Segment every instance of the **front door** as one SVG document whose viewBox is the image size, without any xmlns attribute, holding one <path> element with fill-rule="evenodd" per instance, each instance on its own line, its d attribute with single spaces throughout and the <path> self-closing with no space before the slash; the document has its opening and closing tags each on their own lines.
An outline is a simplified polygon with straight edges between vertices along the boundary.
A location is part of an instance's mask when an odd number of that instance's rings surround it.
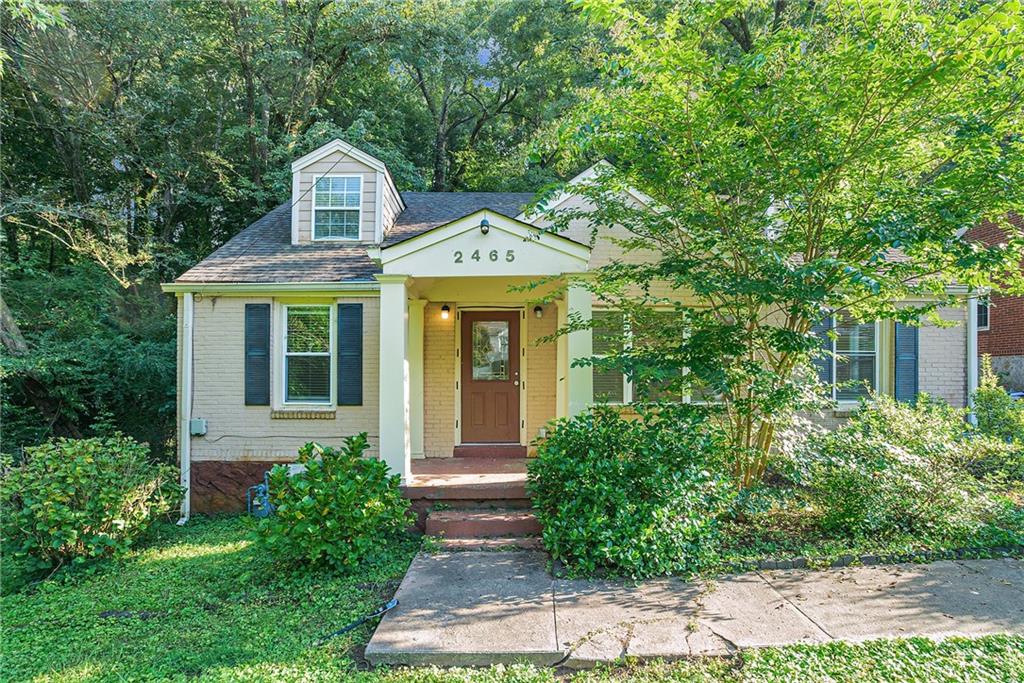
<svg viewBox="0 0 1024 683">
<path fill-rule="evenodd" d="M 462 443 L 519 443 L 520 386 L 519 311 L 478 311 L 461 313 L 462 437 Z"/>
</svg>

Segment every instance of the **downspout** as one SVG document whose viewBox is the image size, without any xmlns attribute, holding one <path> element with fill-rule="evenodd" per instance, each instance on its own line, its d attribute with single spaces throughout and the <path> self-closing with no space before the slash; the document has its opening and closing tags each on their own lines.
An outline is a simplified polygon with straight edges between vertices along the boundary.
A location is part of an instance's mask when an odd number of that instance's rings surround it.
<svg viewBox="0 0 1024 683">
<path fill-rule="evenodd" d="M 192 407 L 193 353 L 193 330 L 194 304 L 193 293 L 187 291 L 183 296 L 183 327 L 181 381 L 181 423 L 179 427 L 180 457 L 180 484 L 184 490 L 184 496 L 181 506 L 181 517 L 177 523 L 180 527 L 190 519 L 190 503 L 191 431 L 190 427 Z"/>
<path fill-rule="evenodd" d="M 974 395 L 977 390 L 979 382 L 978 335 L 978 300 L 976 296 L 971 296 L 967 301 L 967 404 L 969 411 L 968 418 L 972 425 L 976 425 L 977 420 L 974 410 Z"/>
</svg>

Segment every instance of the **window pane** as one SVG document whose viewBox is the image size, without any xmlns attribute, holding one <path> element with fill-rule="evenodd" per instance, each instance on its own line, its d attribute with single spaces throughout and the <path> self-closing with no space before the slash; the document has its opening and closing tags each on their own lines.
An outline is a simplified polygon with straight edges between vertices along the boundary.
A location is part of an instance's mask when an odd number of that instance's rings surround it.
<svg viewBox="0 0 1024 683">
<path fill-rule="evenodd" d="M 316 181 L 314 196 L 316 208 L 359 208 L 361 196 L 361 185 L 359 177 L 335 178 L 321 178 Z"/>
<path fill-rule="evenodd" d="M 978 327 L 985 328 L 989 328 L 989 300 L 986 298 L 982 299 L 979 299 L 977 303 L 977 323 Z"/>
<path fill-rule="evenodd" d="M 509 323 L 505 321 L 474 321 L 472 325 L 472 380 L 509 380 Z"/>
<path fill-rule="evenodd" d="M 314 237 L 318 239 L 329 238 L 359 239 L 359 212 L 355 210 L 318 209 L 315 214 Z"/>
<path fill-rule="evenodd" d="M 286 401 L 293 402 L 330 402 L 330 363 L 331 359 L 329 355 L 320 356 L 286 356 Z"/>
<path fill-rule="evenodd" d="M 855 400 L 868 396 L 868 389 L 875 389 L 874 381 L 875 377 L 875 355 L 857 355 L 846 357 L 836 357 L 836 385 L 842 385 L 852 381 L 857 383 L 851 386 L 838 386 L 837 391 L 837 399 L 842 400 Z"/>
<path fill-rule="evenodd" d="M 611 311 L 595 311 L 592 315 L 593 351 L 594 355 L 608 355 L 620 351 L 622 347 L 623 325 L 623 316 L 621 312 Z"/>
<path fill-rule="evenodd" d="M 292 353 L 318 352 L 329 353 L 330 349 L 330 308 L 325 306 L 313 306 L 309 307 L 288 307 L 287 312 L 287 352 Z"/>
<path fill-rule="evenodd" d="M 841 354 L 845 352 L 875 352 L 875 326 L 874 322 L 864 323 L 857 323 L 848 319 L 836 319 L 836 351 Z"/>
<path fill-rule="evenodd" d="M 593 368 L 593 388 L 595 400 L 599 402 L 616 403 L 623 403 L 624 399 L 624 390 L 623 373 L 619 371 L 611 369 L 605 369 Z"/>
</svg>

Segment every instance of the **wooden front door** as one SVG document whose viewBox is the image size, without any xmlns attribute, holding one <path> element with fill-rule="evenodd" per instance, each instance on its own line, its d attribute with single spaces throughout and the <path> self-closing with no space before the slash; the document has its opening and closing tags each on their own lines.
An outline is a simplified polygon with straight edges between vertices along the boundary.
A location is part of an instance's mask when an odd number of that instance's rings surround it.
<svg viewBox="0 0 1024 683">
<path fill-rule="evenodd" d="M 520 348 L 519 344 L 520 316 L 518 311 L 480 311 L 461 313 L 462 443 L 519 443 L 520 390 Z"/>
</svg>

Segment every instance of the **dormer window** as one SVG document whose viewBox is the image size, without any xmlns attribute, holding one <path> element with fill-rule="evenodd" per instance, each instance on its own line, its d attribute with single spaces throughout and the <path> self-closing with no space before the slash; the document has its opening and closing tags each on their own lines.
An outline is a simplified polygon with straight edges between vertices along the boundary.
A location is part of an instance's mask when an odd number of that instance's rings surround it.
<svg viewBox="0 0 1024 683">
<path fill-rule="evenodd" d="M 313 240 L 360 240 L 362 189 L 362 176 L 354 176 L 324 176 L 317 179 L 315 186 L 313 202 Z"/>
</svg>

